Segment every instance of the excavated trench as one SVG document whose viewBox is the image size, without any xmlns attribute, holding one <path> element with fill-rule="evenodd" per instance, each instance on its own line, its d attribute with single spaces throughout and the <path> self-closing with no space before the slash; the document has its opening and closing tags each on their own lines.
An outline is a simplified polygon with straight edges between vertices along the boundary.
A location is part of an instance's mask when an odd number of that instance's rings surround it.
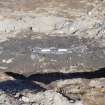
<svg viewBox="0 0 105 105">
<path fill-rule="evenodd" d="M 80 71 L 91 71 L 96 70 L 99 68 L 100 68 L 104 67 L 105 63 L 105 52 L 104 54 L 105 47 L 99 46 L 98 39 L 94 39 L 84 38 L 79 39 L 78 37 L 74 36 L 46 36 L 45 38 L 45 36 L 41 38 L 36 38 L 32 39 L 28 37 L 24 38 L 11 38 L 7 41 L 5 41 L 0 44 L 0 66 L 1 70 L 5 71 L 18 73 L 23 74 L 29 74 L 27 75 L 34 73 L 34 74 L 38 72 L 72 72 L 73 70 Z"/>
</svg>

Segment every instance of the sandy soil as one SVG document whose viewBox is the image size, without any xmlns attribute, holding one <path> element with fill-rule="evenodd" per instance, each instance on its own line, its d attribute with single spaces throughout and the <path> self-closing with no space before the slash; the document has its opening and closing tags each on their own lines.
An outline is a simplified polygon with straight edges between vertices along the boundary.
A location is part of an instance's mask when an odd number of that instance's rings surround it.
<svg viewBox="0 0 105 105">
<path fill-rule="evenodd" d="M 3 105 L 104 105 L 105 95 L 105 47 L 105 0 L 57 0 L 0 0 L 0 104 Z"/>
</svg>

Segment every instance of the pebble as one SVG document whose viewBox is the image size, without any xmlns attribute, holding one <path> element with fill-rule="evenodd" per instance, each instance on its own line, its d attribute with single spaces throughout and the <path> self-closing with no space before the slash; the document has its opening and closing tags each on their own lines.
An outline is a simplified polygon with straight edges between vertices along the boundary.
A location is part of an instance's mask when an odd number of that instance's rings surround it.
<svg viewBox="0 0 105 105">
<path fill-rule="evenodd" d="M 19 100 L 21 100 L 25 102 L 29 102 L 29 98 L 24 96 Z"/>
<path fill-rule="evenodd" d="M 14 58 L 11 58 L 7 60 L 5 59 L 2 60 L 3 63 L 8 63 L 6 64 L 12 63 Z"/>
</svg>

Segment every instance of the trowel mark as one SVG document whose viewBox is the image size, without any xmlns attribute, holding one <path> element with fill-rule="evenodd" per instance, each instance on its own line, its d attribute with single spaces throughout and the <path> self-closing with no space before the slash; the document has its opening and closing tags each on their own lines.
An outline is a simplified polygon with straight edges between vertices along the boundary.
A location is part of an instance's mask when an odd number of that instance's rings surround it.
<svg viewBox="0 0 105 105">
<path fill-rule="evenodd" d="M 71 48 L 73 47 L 69 48 L 58 48 L 54 47 L 46 48 L 40 48 L 38 47 L 32 48 L 32 52 L 34 53 L 45 54 L 59 54 L 57 55 L 62 54 L 70 54 L 74 52 L 84 53 L 87 49 L 87 47 L 81 46 L 77 47 L 75 47 Z"/>
</svg>

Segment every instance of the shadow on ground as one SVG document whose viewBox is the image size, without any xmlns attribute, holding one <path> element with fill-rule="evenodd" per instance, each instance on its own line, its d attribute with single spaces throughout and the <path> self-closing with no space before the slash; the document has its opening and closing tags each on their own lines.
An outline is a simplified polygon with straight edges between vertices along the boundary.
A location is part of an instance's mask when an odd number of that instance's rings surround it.
<svg viewBox="0 0 105 105">
<path fill-rule="evenodd" d="M 42 90 L 46 90 L 44 88 L 37 84 L 33 84 L 32 81 L 36 81 L 41 82 L 45 84 L 48 84 L 57 80 L 73 79 L 78 78 L 90 79 L 99 78 L 105 78 L 105 68 L 102 68 L 98 70 L 93 72 L 83 72 L 67 73 L 62 73 L 58 72 L 50 73 L 44 73 L 34 74 L 28 77 L 26 77 L 20 74 L 18 74 L 11 72 L 6 72 L 7 75 L 8 73 L 8 75 L 13 77 L 17 80 L 11 81 L 5 81 L 0 83 L 0 89 L 5 91 L 7 92 L 11 92 L 11 90 L 13 95 L 13 91 L 16 92 L 21 91 L 25 89 L 34 90 L 38 90 L 38 91 Z"/>
<path fill-rule="evenodd" d="M 32 74 L 31 76 L 27 77 L 24 76 L 20 74 L 10 72 L 6 72 L 6 74 L 8 74 L 10 76 L 14 77 L 16 79 L 25 79 L 29 81 L 35 81 L 33 80 L 40 82 L 47 84 L 48 84 L 54 81 L 59 80 L 71 79 L 80 78 L 89 79 L 100 78 L 104 78 L 105 76 L 105 68 L 102 68 L 93 72 L 82 72 L 68 73 L 55 72 L 51 73 L 40 73 Z"/>
</svg>

